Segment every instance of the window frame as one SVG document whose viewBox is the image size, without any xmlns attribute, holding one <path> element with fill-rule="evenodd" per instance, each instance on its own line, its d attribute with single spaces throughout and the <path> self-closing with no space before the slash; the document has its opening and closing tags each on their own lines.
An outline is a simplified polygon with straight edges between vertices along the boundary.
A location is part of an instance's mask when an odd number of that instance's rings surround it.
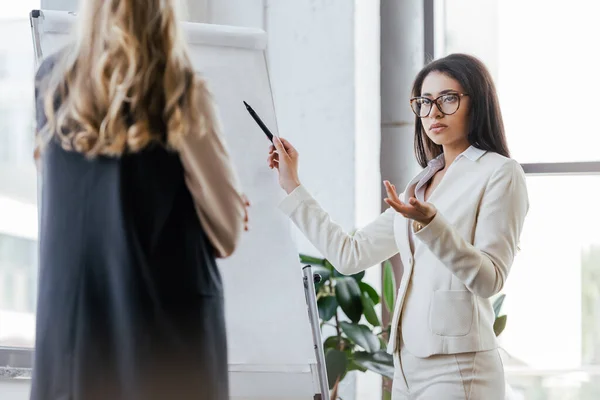
<svg viewBox="0 0 600 400">
<path fill-rule="evenodd" d="M 0 347 L 0 369 L 5 368 L 13 370 L 14 369 L 31 369 L 33 365 L 34 348 L 10 347 Z"/>
<path fill-rule="evenodd" d="M 521 164 L 527 176 L 558 175 L 568 175 L 572 176 L 583 175 L 600 175 L 600 161 L 591 161 L 587 162 L 557 162 L 535 163 L 523 163 Z"/>
</svg>

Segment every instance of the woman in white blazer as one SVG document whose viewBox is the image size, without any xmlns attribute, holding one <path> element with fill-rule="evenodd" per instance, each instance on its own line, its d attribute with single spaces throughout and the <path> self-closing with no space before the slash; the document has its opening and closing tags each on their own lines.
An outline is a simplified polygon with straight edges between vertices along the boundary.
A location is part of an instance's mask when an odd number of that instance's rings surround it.
<svg viewBox="0 0 600 400">
<path fill-rule="evenodd" d="M 497 94 L 489 72 L 478 59 L 462 54 L 454 54 L 427 64 L 415 79 L 410 103 L 415 115 L 415 153 L 423 171 L 413 178 L 399 196 L 394 185 L 385 181 L 388 209 L 371 223 L 351 235 L 343 231 L 314 200 L 298 178 L 298 153 L 288 141 L 276 139 L 269 152 L 268 165 L 278 170 L 280 185 L 288 194 L 279 207 L 342 274 L 353 274 L 380 263 L 399 252 L 404 268 L 393 318 L 388 351 L 394 354 L 395 374 L 392 399 L 503 399 L 505 383 L 503 368 L 493 330 L 494 314 L 489 298 L 501 290 L 506 280 L 516 252 L 523 224 L 529 205 L 524 173 L 520 165 L 509 157 Z"/>
</svg>

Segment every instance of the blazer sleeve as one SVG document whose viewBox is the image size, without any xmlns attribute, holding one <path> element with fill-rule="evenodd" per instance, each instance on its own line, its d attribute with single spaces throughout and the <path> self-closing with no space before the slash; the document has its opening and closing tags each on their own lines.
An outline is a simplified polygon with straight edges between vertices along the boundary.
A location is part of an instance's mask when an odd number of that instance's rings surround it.
<svg viewBox="0 0 600 400">
<path fill-rule="evenodd" d="M 227 257 L 233 253 L 238 243 L 244 228 L 245 206 L 238 177 L 235 170 L 221 130 L 215 107 L 207 91 L 202 94 L 203 99 L 201 112 L 205 118 L 203 125 L 207 129 L 203 136 L 191 130 L 184 138 L 180 150 L 180 157 L 184 168 L 186 184 L 194 200 L 198 216 L 204 229 L 216 252 L 216 256 L 222 258 Z"/>
<path fill-rule="evenodd" d="M 280 208 L 293 222 L 308 239 L 339 272 L 345 275 L 352 275 L 384 261 L 396 254 L 398 250 L 394 236 L 394 220 L 395 212 L 391 207 L 369 224 L 358 230 L 352 235 L 345 232 L 339 225 L 332 221 L 329 215 L 310 194 L 304 186 L 299 186 L 281 202 Z"/>
<path fill-rule="evenodd" d="M 515 160 L 509 160 L 496 170 L 489 180 L 481 202 L 476 224 L 473 244 L 468 243 L 439 212 L 430 223 L 415 234 L 432 252 L 469 290 L 478 296 L 488 298 L 499 292 L 503 286 L 513 262 L 518 246 L 520 236 L 529 206 L 525 175 L 520 165 Z"/>
</svg>

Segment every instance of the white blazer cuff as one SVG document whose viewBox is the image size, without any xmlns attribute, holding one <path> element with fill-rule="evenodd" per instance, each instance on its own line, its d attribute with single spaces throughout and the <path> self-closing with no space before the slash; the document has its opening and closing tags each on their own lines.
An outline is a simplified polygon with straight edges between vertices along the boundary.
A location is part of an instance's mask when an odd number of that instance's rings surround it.
<svg viewBox="0 0 600 400">
<path fill-rule="evenodd" d="M 417 232 L 413 232 L 415 236 L 424 243 L 428 245 L 434 241 L 439 239 L 442 232 L 447 229 L 448 223 L 438 210 L 432 221 Z"/>
<path fill-rule="evenodd" d="M 312 197 L 308 191 L 304 186 L 300 185 L 293 191 L 281 201 L 278 207 L 283 213 L 289 217 L 303 202 L 312 198 Z"/>
</svg>

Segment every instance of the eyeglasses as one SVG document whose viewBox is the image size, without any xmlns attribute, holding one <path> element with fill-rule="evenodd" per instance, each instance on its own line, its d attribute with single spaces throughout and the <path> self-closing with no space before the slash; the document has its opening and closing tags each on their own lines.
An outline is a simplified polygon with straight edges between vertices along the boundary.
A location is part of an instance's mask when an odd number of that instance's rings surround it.
<svg viewBox="0 0 600 400">
<path fill-rule="evenodd" d="M 442 114 L 447 115 L 451 115 L 457 112 L 460 106 L 460 101 L 463 96 L 468 96 L 468 94 L 462 93 L 450 93 L 439 96 L 435 99 L 432 99 L 424 97 L 414 97 L 410 99 L 410 104 L 413 111 L 417 117 L 422 118 L 429 116 L 434 103 Z"/>
</svg>

